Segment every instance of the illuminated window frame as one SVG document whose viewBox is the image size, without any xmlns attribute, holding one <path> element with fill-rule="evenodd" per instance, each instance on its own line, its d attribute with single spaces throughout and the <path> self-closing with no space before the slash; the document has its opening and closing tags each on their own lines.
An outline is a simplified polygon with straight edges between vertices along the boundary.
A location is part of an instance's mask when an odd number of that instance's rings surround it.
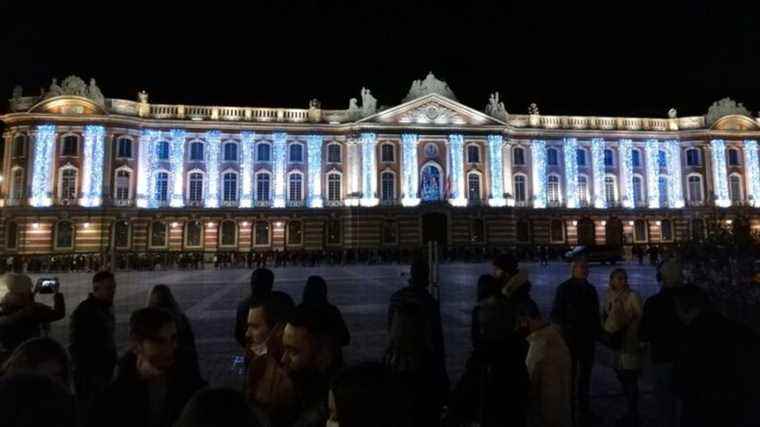
<svg viewBox="0 0 760 427">
<path fill-rule="evenodd" d="M 68 219 L 64 219 L 56 222 L 53 227 L 53 247 L 55 251 L 67 251 L 74 250 L 76 245 L 77 230 L 76 223 Z M 60 226 L 65 223 L 70 224 L 71 228 L 71 246 L 60 246 L 59 243 Z"/>
<path fill-rule="evenodd" d="M 217 240 L 218 238 L 218 246 L 221 248 L 236 248 L 239 243 L 239 233 L 240 229 L 239 225 L 235 220 L 227 219 L 220 222 L 217 227 L 218 233 Z M 223 229 L 225 224 L 229 224 L 231 223 L 234 227 L 234 240 L 232 244 L 223 244 L 223 237 L 224 236 Z"/>
<path fill-rule="evenodd" d="M 205 227 L 203 222 L 197 221 L 189 221 L 184 224 L 183 230 L 183 244 L 185 248 L 190 249 L 203 249 L 205 241 Z M 189 229 L 191 225 L 196 225 L 200 227 L 200 241 L 198 245 L 191 245 L 188 240 L 189 234 Z"/>
</svg>

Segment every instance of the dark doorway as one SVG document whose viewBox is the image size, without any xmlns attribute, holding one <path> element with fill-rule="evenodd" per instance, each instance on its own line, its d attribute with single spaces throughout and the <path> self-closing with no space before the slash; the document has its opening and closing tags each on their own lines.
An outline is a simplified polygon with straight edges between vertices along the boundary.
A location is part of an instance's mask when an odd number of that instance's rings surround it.
<svg viewBox="0 0 760 427">
<path fill-rule="evenodd" d="M 621 220 L 613 217 L 607 220 L 605 232 L 606 236 L 606 244 L 611 246 L 618 247 L 623 246 L 623 225 Z"/>
<path fill-rule="evenodd" d="M 425 246 L 430 241 L 437 241 L 440 252 L 438 253 L 445 253 L 447 242 L 447 219 L 446 215 L 439 213 L 429 213 L 422 216 L 422 242 Z"/>
<path fill-rule="evenodd" d="M 578 244 L 584 246 L 591 246 L 595 245 L 595 227 L 594 223 L 591 219 L 587 218 L 583 218 L 578 221 Z"/>
</svg>

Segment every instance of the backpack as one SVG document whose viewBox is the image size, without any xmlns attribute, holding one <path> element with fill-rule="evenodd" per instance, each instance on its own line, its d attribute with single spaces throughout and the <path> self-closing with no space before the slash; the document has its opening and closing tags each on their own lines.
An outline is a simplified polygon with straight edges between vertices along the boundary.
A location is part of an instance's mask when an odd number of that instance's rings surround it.
<svg viewBox="0 0 760 427">
<path fill-rule="evenodd" d="M 431 314 L 428 308 L 422 302 L 411 300 L 404 300 L 397 308 L 392 318 L 388 343 L 384 359 L 385 364 L 396 374 L 414 374 L 430 367 L 433 350 L 433 339 Z"/>
</svg>

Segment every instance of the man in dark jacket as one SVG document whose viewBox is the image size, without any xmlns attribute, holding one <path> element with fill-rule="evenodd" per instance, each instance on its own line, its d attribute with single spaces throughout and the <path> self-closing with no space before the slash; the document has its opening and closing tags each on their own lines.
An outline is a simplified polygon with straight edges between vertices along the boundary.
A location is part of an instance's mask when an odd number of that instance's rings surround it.
<svg viewBox="0 0 760 427">
<path fill-rule="evenodd" d="M 7 273 L 0 278 L 0 285 L 6 288 L 7 292 L 0 302 L 0 343 L 6 352 L 11 352 L 22 343 L 29 339 L 41 336 L 43 327 L 51 322 L 63 319 L 65 315 L 65 301 L 62 293 L 56 291 L 54 295 L 54 307 L 50 307 L 44 304 L 36 302 L 31 279 L 27 275 L 11 273 Z"/>
<path fill-rule="evenodd" d="M 102 392 L 112 379 L 114 370 L 117 360 L 117 352 L 114 335 L 115 327 L 115 319 L 113 311 L 113 303 L 116 287 L 114 276 L 109 272 L 103 271 L 95 274 L 93 278 L 93 292 L 75 309 L 70 318 L 70 344 L 69 349 L 72 359 L 77 395 L 81 402 L 86 402 L 95 394 Z"/>
<path fill-rule="evenodd" d="M 246 336 L 248 315 L 251 304 L 253 300 L 262 301 L 269 297 L 272 291 L 274 279 L 274 275 L 271 270 L 264 268 L 258 268 L 252 273 L 250 282 L 251 290 L 251 294 L 240 302 L 237 309 L 235 328 L 234 332 L 235 338 L 241 347 L 247 348 Z"/>
<path fill-rule="evenodd" d="M 188 361 L 177 357 L 177 329 L 173 315 L 163 309 L 148 307 L 136 311 L 131 315 L 129 339 L 131 348 L 120 362 L 117 376 L 113 383 L 95 400 L 88 422 L 88 426 L 141 427 L 171 427 L 179 416 L 184 406 L 194 393 L 206 385 Z"/>
<path fill-rule="evenodd" d="M 588 282 L 589 268 L 585 259 L 578 259 L 573 262 L 571 266 L 572 277 L 558 286 L 551 314 L 551 319 L 559 328 L 571 354 L 572 366 L 573 401 L 571 406 L 574 420 L 580 425 L 587 425 L 591 423 L 590 398 L 590 383 L 595 351 L 595 342 L 601 329 L 600 310 L 598 295 L 594 286 Z"/>
</svg>

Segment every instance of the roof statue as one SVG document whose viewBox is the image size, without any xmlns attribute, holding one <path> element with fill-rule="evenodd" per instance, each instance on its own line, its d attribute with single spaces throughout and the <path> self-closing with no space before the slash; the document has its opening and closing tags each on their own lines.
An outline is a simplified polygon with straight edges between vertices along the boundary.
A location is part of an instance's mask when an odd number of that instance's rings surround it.
<svg viewBox="0 0 760 427">
<path fill-rule="evenodd" d="M 362 86 L 361 93 L 362 103 L 361 107 L 358 106 L 356 98 L 351 98 L 349 102 L 349 106 L 347 113 L 350 120 L 357 120 L 374 114 L 377 110 L 377 99 L 372 96 L 370 90 Z"/>
<path fill-rule="evenodd" d="M 675 108 L 671 108 L 668 112 L 668 117 L 672 119 L 678 118 L 677 117 L 677 111 Z"/>
<path fill-rule="evenodd" d="M 12 100 L 16 100 L 20 99 L 23 95 L 23 90 L 22 86 L 18 85 L 15 85 L 13 89 L 12 96 Z"/>
<path fill-rule="evenodd" d="M 138 96 L 139 102 L 144 104 L 147 103 L 148 103 L 148 99 L 149 95 L 148 94 L 145 90 L 140 90 L 142 91 L 138 92 Z"/>
<path fill-rule="evenodd" d="M 94 78 L 91 78 L 87 92 L 87 97 L 94 101 L 96 103 L 100 105 L 105 105 L 105 98 L 102 93 L 98 87 Z"/>
<path fill-rule="evenodd" d="M 738 103 L 730 98 L 726 97 L 714 103 L 710 106 L 706 115 L 706 122 L 707 126 L 712 125 L 715 121 L 724 116 L 728 115 L 739 114 L 737 115 L 751 116 L 751 112 L 741 103 Z"/>
<path fill-rule="evenodd" d="M 43 94 L 43 98 L 49 98 L 66 95 L 85 97 L 102 106 L 105 106 L 105 98 L 96 84 L 95 79 L 90 79 L 89 86 L 79 77 L 73 75 L 68 77 L 59 85 L 57 78 L 53 78 L 48 90 Z"/>
<path fill-rule="evenodd" d="M 413 82 L 407 95 L 402 102 L 407 102 L 421 97 L 430 94 L 434 93 L 456 101 L 456 97 L 446 82 L 439 80 L 430 71 L 424 80 L 416 80 Z"/>
<path fill-rule="evenodd" d="M 529 107 L 529 115 L 540 115 L 540 112 L 538 107 L 536 103 L 531 103 Z"/>
<path fill-rule="evenodd" d="M 504 103 L 499 100 L 499 93 L 498 91 L 491 94 L 488 103 L 485 108 L 485 113 L 495 118 L 503 120 L 507 120 L 508 113 L 505 108 Z"/>
</svg>

